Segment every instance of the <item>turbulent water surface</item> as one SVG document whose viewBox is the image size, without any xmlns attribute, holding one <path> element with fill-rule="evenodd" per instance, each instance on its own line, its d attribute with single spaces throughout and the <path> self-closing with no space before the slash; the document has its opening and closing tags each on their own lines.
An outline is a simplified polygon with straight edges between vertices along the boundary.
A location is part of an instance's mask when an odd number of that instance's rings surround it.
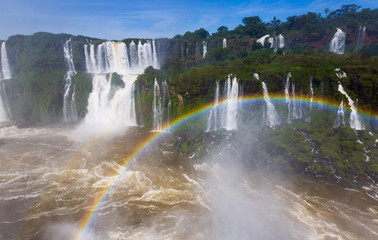
<svg viewBox="0 0 378 240">
<path fill-rule="evenodd" d="M 88 234 L 83 237 L 90 239 L 378 239 L 378 186 L 368 185 L 350 189 L 320 181 L 315 181 L 306 177 L 281 175 L 243 168 L 240 163 L 224 150 L 200 160 L 194 160 L 176 153 L 171 142 L 174 137 L 166 133 L 159 142 L 152 145 L 137 159 L 130 163 L 122 174 L 115 187 L 109 191 L 97 214 Z M 72 239 L 78 231 L 79 222 L 88 210 L 95 194 L 103 189 L 119 169 L 119 165 L 130 153 L 134 148 L 150 134 L 149 128 L 130 127 L 125 134 L 113 137 L 95 136 L 85 141 L 78 140 L 76 132 L 67 127 L 58 126 L 46 128 L 20 129 L 12 126 L 0 128 L 0 239 Z"/>
</svg>

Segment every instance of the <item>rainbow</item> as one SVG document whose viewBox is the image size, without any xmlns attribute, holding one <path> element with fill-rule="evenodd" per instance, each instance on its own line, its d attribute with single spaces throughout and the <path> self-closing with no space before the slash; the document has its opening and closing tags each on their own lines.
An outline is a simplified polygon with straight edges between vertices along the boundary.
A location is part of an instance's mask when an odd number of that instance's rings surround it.
<svg viewBox="0 0 378 240">
<path fill-rule="evenodd" d="M 103 202 L 107 194 L 111 188 L 119 179 L 127 165 L 132 161 L 140 156 L 144 151 L 146 149 L 157 141 L 168 129 L 172 129 L 208 111 L 214 106 L 212 102 L 201 107 L 188 112 L 179 117 L 170 123 L 164 126 L 162 132 L 153 132 L 132 151 L 122 162 L 117 172 L 119 172 L 112 177 L 112 179 L 104 189 L 95 196 L 91 202 L 88 212 L 83 217 L 79 226 L 79 230 L 74 239 L 83 239 L 88 231 L 95 217 L 97 211 Z M 245 96 L 238 99 L 238 102 L 245 103 L 254 103 L 264 101 L 264 97 L 261 95 L 254 95 L 252 96 Z M 332 108 L 338 108 L 339 103 L 334 101 L 317 98 L 313 98 L 312 104 L 322 104 Z M 378 121 L 378 115 L 371 112 L 360 111 L 359 114 L 363 115 L 366 118 L 371 118 L 375 121 Z M 281 94 L 279 95 L 271 94 L 271 100 L 274 101 L 285 102 L 285 96 Z M 300 100 L 296 99 L 295 102 L 303 102 L 309 104 L 311 101 L 309 97 L 305 97 Z M 225 101 L 219 104 L 224 105 Z"/>
</svg>

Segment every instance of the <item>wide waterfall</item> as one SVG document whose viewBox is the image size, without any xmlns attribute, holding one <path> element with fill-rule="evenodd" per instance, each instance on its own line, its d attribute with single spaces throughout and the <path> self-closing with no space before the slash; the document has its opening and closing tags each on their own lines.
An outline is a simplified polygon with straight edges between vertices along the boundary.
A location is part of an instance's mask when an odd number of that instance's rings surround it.
<svg viewBox="0 0 378 240">
<path fill-rule="evenodd" d="M 342 127 L 345 126 L 344 114 L 344 110 L 343 101 L 341 101 L 340 105 L 337 112 L 336 119 L 334 124 L 334 128 Z"/>
<path fill-rule="evenodd" d="M 285 94 L 285 101 L 288 107 L 288 121 L 290 124 L 291 120 L 291 102 L 289 92 L 290 85 L 290 81 L 291 73 L 289 72 L 286 79 L 285 88 L 284 90 Z"/>
<path fill-rule="evenodd" d="M 358 115 L 357 110 L 354 104 L 354 102 L 351 98 L 345 91 L 341 83 L 339 81 L 338 90 L 338 91 L 342 93 L 348 99 L 348 103 L 351 109 L 350 119 L 349 124 L 350 122 L 350 127 L 354 129 L 355 130 L 364 130 L 365 128 L 365 127 L 361 122 Z"/>
<path fill-rule="evenodd" d="M 99 124 L 103 126 L 119 127 L 132 126 L 137 125 L 134 95 L 134 83 L 138 74 L 142 74 L 146 67 L 151 66 L 155 68 L 159 68 L 159 62 L 157 57 L 155 41 L 148 40 L 143 44 L 140 40 L 137 46 L 133 40 L 128 46 L 122 42 L 115 42 L 107 41 L 96 46 L 93 44 L 85 45 L 84 49 L 87 71 L 94 74 L 92 82 L 93 88 L 88 99 L 88 112 L 85 118 L 85 124 Z M 116 77 L 121 80 L 123 84 L 119 86 L 113 83 Z"/>
<path fill-rule="evenodd" d="M 207 42 L 205 41 L 203 41 L 203 57 L 204 59 L 207 53 Z"/>
<path fill-rule="evenodd" d="M 364 44 L 365 37 L 366 27 L 362 26 L 360 26 L 359 29 L 358 39 L 357 40 L 356 51 L 359 50 L 361 50 L 363 48 Z"/>
<path fill-rule="evenodd" d="M 0 77 L 0 122 L 6 121 L 9 120 L 8 112 L 10 115 L 10 110 L 6 103 L 7 98 L 4 84 L 1 81 L 11 78 L 11 74 L 8 59 L 6 48 L 6 44 L 4 41 L 1 45 L 0 52 L 1 59 Z"/>
<path fill-rule="evenodd" d="M 226 38 L 224 38 L 222 44 L 222 48 L 226 48 L 227 47 L 227 43 Z"/>
<path fill-rule="evenodd" d="M 224 84 L 223 95 L 224 96 L 220 97 L 220 91 L 219 82 L 216 83 L 215 100 L 213 108 L 210 110 L 210 114 L 208 120 L 207 131 L 211 131 L 216 130 L 223 128 L 229 131 L 232 130 L 236 130 L 238 127 L 238 110 L 239 112 L 238 100 L 240 92 L 240 87 L 236 77 L 231 80 L 231 76 L 230 74 Z M 219 104 L 220 99 L 222 99 L 222 104 Z"/>
<path fill-rule="evenodd" d="M 280 123 L 279 118 L 279 117 L 276 110 L 269 97 L 269 95 L 267 87 L 265 83 L 263 81 L 262 83 L 264 98 L 266 105 L 266 111 L 267 121 L 266 123 L 268 127 L 273 128 Z"/>
<path fill-rule="evenodd" d="M 343 54 L 344 52 L 345 47 L 345 43 L 346 33 L 341 30 L 342 29 L 337 28 L 337 31 L 334 36 L 332 40 L 331 39 L 330 48 L 330 52 L 333 52 L 339 54 Z"/>
<path fill-rule="evenodd" d="M 70 39 L 65 42 L 65 43 L 63 47 L 63 51 L 65 60 L 68 66 L 68 70 L 64 77 L 65 79 L 64 95 L 63 102 L 63 118 L 64 122 L 68 122 L 77 121 L 77 112 L 75 100 L 75 87 L 71 88 L 72 81 L 72 77 L 76 75 L 75 67 L 74 66 L 72 50 L 71 39 Z M 71 92 L 71 100 L 69 99 L 70 95 Z"/>
<path fill-rule="evenodd" d="M 265 40 L 268 39 L 268 41 L 270 44 L 270 48 L 274 48 L 273 49 L 275 53 L 278 49 L 280 49 L 284 48 L 284 38 L 282 34 L 277 35 L 279 36 L 272 37 L 271 38 L 269 34 L 264 36 L 263 36 L 255 41 L 259 43 L 263 46 L 264 46 Z"/>
<path fill-rule="evenodd" d="M 269 38 L 269 34 L 265 35 L 255 41 L 258 43 L 260 43 L 263 47 L 266 39 L 267 38 Z"/>
</svg>

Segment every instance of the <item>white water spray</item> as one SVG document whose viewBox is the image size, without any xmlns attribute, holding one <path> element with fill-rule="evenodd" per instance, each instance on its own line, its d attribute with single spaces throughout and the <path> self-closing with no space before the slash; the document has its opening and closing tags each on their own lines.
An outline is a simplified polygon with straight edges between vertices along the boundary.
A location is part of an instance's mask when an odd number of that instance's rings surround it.
<svg viewBox="0 0 378 240">
<path fill-rule="evenodd" d="M 289 92 L 290 85 L 290 81 L 291 73 L 289 72 L 286 79 L 285 90 L 284 89 L 285 95 L 285 101 L 288 107 L 288 121 L 290 124 L 291 120 L 291 104 Z"/>
<path fill-rule="evenodd" d="M 357 110 L 354 104 L 354 102 L 351 98 L 345 91 L 341 83 L 339 81 L 338 90 L 338 91 L 342 93 L 348 99 L 348 103 L 351 109 L 350 120 L 349 122 L 352 129 L 353 128 L 355 130 L 364 130 L 365 128 L 363 124 L 361 122 L 358 115 Z"/>
<path fill-rule="evenodd" d="M 359 50 L 361 50 L 363 48 L 364 44 L 365 37 L 366 27 L 362 26 L 360 26 L 359 29 L 358 39 L 357 40 L 356 51 Z"/>
<path fill-rule="evenodd" d="M 343 101 L 341 101 L 340 105 L 337 112 L 336 119 L 334 124 L 334 128 L 342 127 L 345 126 L 344 113 Z"/>
<path fill-rule="evenodd" d="M 207 42 L 205 41 L 203 41 L 203 57 L 204 59 L 207 53 Z"/>
<path fill-rule="evenodd" d="M 222 48 L 226 48 L 227 47 L 227 43 L 225 38 L 224 37 L 222 44 Z"/>
<path fill-rule="evenodd" d="M 226 97 L 227 100 L 225 102 L 226 105 L 224 114 L 225 116 L 225 121 L 224 128 L 227 130 L 236 130 L 237 128 L 237 123 L 238 105 L 239 87 L 236 76 L 233 79 L 231 84 L 231 77 L 229 74 L 227 81 L 225 85 Z"/>
<path fill-rule="evenodd" d="M 68 70 L 64 77 L 65 79 L 64 95 L 63 102 L 63 118 L 64 122 L 72 122 L 77 120 L 77 113 L 75 99 L 75 87 L 71 90 L 71 86 L 72 82 L 72 77 L 76 75 L 75 67 L 74 66 L 72 50 L 71 39 L 70 39 L 65 42 L 65 43 L 63 47 L 64 57 L 66 62 L 68 66 Z M 71 96 L 71 100 L 69 100 L 69 98 L 70 90 L 72 91 Z"/>
<path fill-rule="evenodd" d="M 266 105 L 266 111 L 267 121 L 266 123 L 268 127 L 273 128 L 277 125 L 279 124 L 279 118 L 276 110 L 269 97 L 269 95 L 267 87 L 265 83 L 263 81 L 262 83 L 264 98 Z"/>
<path fill-rule="evenodd" d="M 337 31 L 334 36 L 332 40 L 331 39 L 330 48 L 330 52 L 333 52 L 338 54 L 342 54 L 344 53 L 345 45 L 345 41 L 346 33 L 341 30 L 342 29 L 337 28 Z"/>
<path fill-rule="evenodd" d="M 220 96 L 219 81 L 216 82 L 216 87 L 214 101 L 214 106 L 211 108 L 210 113 L 208 120 L 207 129 L 206 131 L 208 132 L 210 131 L 214 131 L 218 130 L 219 114 L 220 113 L 218 105 Z"/>
<path fill-rule="evenodd" d="M 4 41 L 1 45 L 1 62 L 2 78 L 0 74 L 0 79 L 9 79 L 11 78 L 11 74 L 9 65 L 7 53 L 6 48 L 6 44 Z"/>
<path fill-rule="evenodd" d="M 153 108 L 153 117 L 154 131 L 162 131 L 162 106 L 160 92 L 160 88 L 158 83 L 156 79 L 155 78 L 154 85 L 154 89 Z"/>
<path fill-rule="evenodd" d="M 307 119 L 306 120 L 307 122 L 311 122 L 311 115 L 313 100 L 314 91 L 313 90 L 313 76 L 310 76 L 309 82 L 310 94 L 310 104 L 309 115 Z"/>
</svg>

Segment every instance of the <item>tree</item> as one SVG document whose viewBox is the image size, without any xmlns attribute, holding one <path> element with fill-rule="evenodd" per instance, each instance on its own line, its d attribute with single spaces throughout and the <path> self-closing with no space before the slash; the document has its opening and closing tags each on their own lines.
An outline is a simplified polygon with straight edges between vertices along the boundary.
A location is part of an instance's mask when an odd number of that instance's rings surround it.
<svg viewBox="0 0 378 240">
<path fill-rule="evenodd" d="M 199 29 L 195 31 L 194 32 L 194 37 L 196 38 L 205 39 L 209 37 L 210 36 L 209 32 L 202 28 Z"/>
<path fill-rule="evenodd" d="M 228 27 L 224 26 L 220 26 L 217 30 L 219 32 L 223 32 L 228 31 Z"/>
<path fill-rule="evenodd" d="M 244 25 L 253 24 L 255 25 L 263 23 L 261 22 L 263 21 L 259 18 L 261 17 L 255 16 L 251 17 L 246 17 L 242 19 L 242 21 Z"/>
<path fill-rule="evenodd" d="M 330 10 L 328 9 L 330 8 L 327 8 L 323 11 L 325 12 L 325 17 L 326 17 Z"/>
<path fill-rule="evenodd" d="M 270 23 L 268 23 L 269 28 L 273 28 L 272 29 L 279 27 L 281 25 L 281 21 L 274 16 L 273 21 L 272 19 Z"/>
</svg>

